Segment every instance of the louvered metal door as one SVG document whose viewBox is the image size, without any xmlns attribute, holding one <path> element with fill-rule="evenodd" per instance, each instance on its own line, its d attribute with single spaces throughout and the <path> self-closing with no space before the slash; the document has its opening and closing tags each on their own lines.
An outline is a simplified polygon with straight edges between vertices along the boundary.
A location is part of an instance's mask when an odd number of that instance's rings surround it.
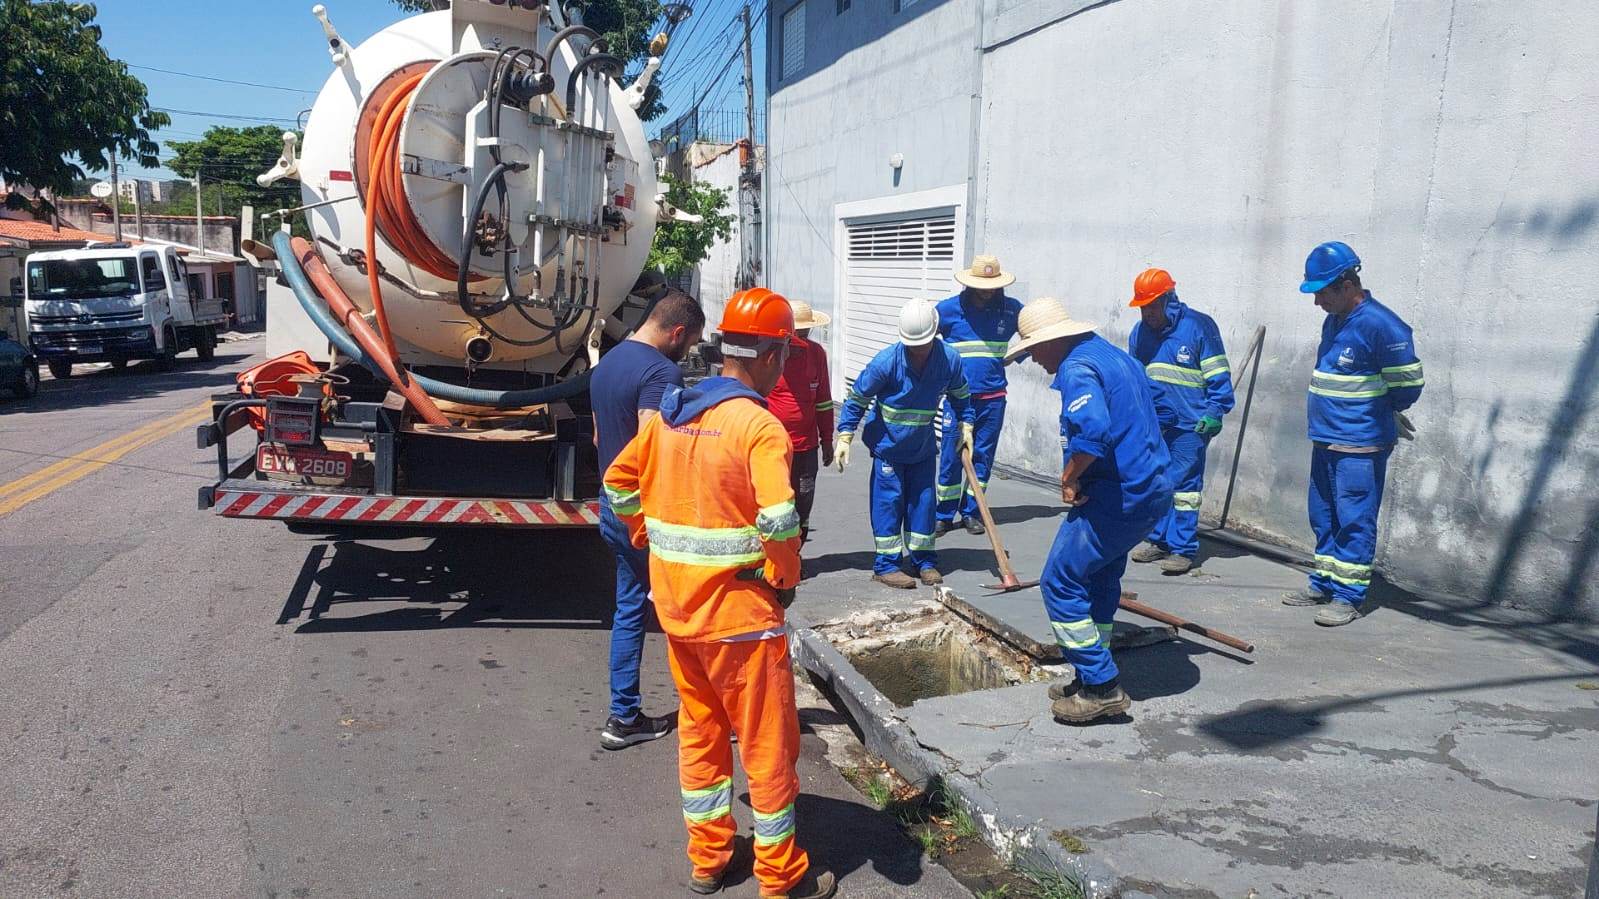
<svg viewBox="0 0 1599 899">
<path fill-rule="evenodd" d="M 847 244 L 841 329 L 842 350 L 836 363 L 841 370 L 834 383 L 852 384 L 853 379 L 878 351 L 898 340 L 898 314 L 908 300 L 920 297 L 936 302 L 956 292 L 957 286 L 952 276 L 956 263 L 956 219 L 953 209 L 930 215 L 922 212 L 915 217 L 845 223 Z"/>
</svg>

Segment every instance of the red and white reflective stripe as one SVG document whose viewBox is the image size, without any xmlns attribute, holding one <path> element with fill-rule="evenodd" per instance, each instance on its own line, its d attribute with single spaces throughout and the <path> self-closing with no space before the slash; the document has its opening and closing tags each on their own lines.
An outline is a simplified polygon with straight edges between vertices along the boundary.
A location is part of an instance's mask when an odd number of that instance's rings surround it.
<svg viewBox="0 0 1599 899">
<path fill-rule="evenodd" d="M 269 491 L 219 490 L 214 497 L 213 508 L 218 514 L 229 517 L 309 521 L 346 521 L 381 524 L 436 524 L 536 526 L 597 525 L 599 520 L 598 502 L 581 502 L 401 497 L 363 497 L 338 494 L 320 494 Z"/>
</svg>

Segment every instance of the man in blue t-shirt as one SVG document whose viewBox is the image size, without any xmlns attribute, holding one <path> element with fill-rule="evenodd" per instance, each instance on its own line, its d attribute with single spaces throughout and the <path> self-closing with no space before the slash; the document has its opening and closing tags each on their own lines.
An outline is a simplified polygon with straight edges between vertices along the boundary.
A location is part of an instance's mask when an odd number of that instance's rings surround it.
<svg viewBox="0 0 1599 899">
<path fill-rule="evenodd" d="M 658 412 L 667 387 L 684 385 L 678 362 L 702 338 L 706 315 L 696 299 L 677 291 L 669 291 L 658 300 L 637 332 L 604 354 L 591 379 L 590 395 L 595 425 L 595 440 L 602 474 L 637 433 L 641 425 Z M 672 716 L 654 717 L 641 713 L 640 672 L 649 589 L 647 552 L 633 547 L 626 527 L 617 519 L 602 496 L 600 532 L 616 557 L 616 602 L 610 651 L 611 700 L 608 717 L 600 735 L 602 748 L 614 750 L 661 737 L 671 730 Z"/>
</svg>

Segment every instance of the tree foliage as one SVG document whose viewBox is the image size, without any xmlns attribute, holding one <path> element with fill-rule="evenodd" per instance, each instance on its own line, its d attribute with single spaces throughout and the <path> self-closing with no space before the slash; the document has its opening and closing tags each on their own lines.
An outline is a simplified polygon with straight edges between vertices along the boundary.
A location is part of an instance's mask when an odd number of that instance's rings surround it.
<svg viewBox="0 0 1599 899">
<path fill-rule="evenodd" d="M 277 209 L 298 206 L 301 198 L 299 181 L 284 179 L 269 187 L 259 187 L 254 178 L 273 166 L 282 150 L 282 130 L 276 126 L 260 125 L 239 128 L 220 126 L 209 127 L 202 138 L 195 141 L 167 141 L 175 155 L 166 165 L 181 177 L 192 179 L 198 169 L 207 202 L 206 214 L 216 214 L 214 190 L 220 190 L 222 214 L 237 215 L 244 204 L 252 205 L 258 214 Z M 192 212 L 193 194 L 191 190 L 186 196 Z"/>
<path fill-rule="evenodd" d="M 730 240 L 733 217 L 725 211 L 729 206 L 728 189 L 682 180 L 666 175 L 662 179 L 668 202 L 682 211 L 701 216 L 703 220 L 697 224 L 664 220 L 659 224 L 647 263 L 648 267 L 660 269 L 670 276 L 686 273 L 707 257 L 713 243 Z"/>
<path fill-rule="evenodd" d="M 92 4 L 44 0 L 0 0 L 0 34 L 4 35 L 4 49 L 0 51 L 0 177 L 65 194 L 84 172 L 108 169 L 113 152 L 151 169 L 159 165 L 158 146 L 149 133 L 170 123 L 169 115 L 150 109 L 145 84 L 128 73 L 127 65 L 108 56 L 100 44 L 101 31 L 93 22 L 98 12 Z"/>
</svg>

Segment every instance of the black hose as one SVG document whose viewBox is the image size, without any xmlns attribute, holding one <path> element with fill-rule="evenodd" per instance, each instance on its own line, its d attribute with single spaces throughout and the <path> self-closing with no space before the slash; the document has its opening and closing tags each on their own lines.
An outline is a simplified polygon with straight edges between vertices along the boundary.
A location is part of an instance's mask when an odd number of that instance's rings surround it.
<svg viewBox="0 0 1599 899">
<path fill-rule="evenodd" d="M 619 57 L 606 53 L 594 53 L 583 58 L 574 66 L 569 74 L 565 95 L 567 104 L 566 108 L 568 119 L 575 121 L 575 94 L 578 80 L 586 69 L 600 65 L 605 65 L 613 78 L 620 77 L 624 63 Z"/>
<path fill-rule="evenodd" d="M 469 294 L 467 284 L 471 256 L 475 242 L 474 231 L 490 189 L 499 181 L 503 181 L 504 175 L 513 165 L 501 162 L 495 165 L 480 186 L 469 215 L 465 221 L 461 252 L 458 262 L 456 287 L 459 307 L 469 316 L 480 319 L 497 313 L 510 305 L 509 299 L 502 299 L 481 307 L 474 304 Z"/>
<path fill-rule="evenodd" d="M 553 66 L 559 46 L 573 36 L 582 35 L 589 37 L 592 46 L 596 43 L 603 45 L 603 40 L 600 34 L 594 30 L 582 25 L 571 25 L 557 32 L 545 46 L 543 56 L 549 66 Z"/>
</svg>

